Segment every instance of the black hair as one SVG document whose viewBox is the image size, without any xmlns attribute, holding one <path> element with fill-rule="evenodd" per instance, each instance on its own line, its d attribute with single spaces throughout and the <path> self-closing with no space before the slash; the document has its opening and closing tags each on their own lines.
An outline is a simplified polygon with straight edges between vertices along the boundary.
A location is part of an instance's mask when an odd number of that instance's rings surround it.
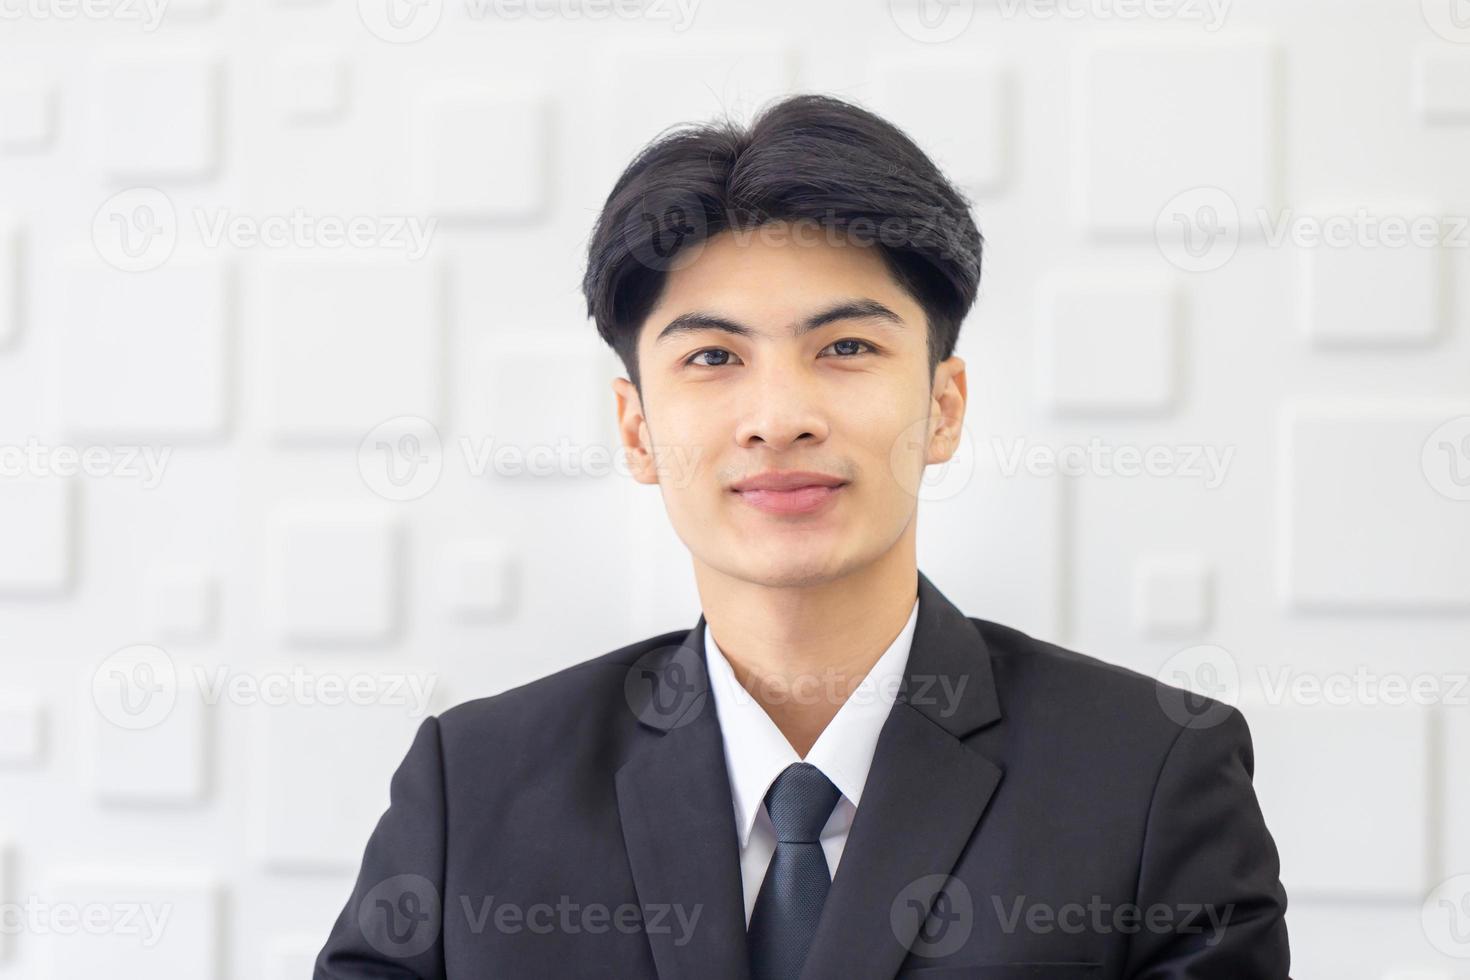
<svg viewBox="0 0 1470 980">
<path fill-rule="evenodd" d="M 640 326 L 658 300 L 667 272 L 698 254 L 698 244 L 726 230 L 751 229 L 771 221 L 816 222 L 847 240 L 876 244 L 893 278 L 914 297 L 927 316 L 930 378 L 937 364 L 953 354 L 962 321 L 977 298 L 983 239 L 970 213 L 970 202 L 902 130 L 870 111 L 828 95 L 802 93 L 767 106 L 747 128 L 728 119 L 671 127 L 641 149 L 618 178 L 593 228 L 582 286 L 589 314 L 638 387 L 637 343 Z"/>
</svg>

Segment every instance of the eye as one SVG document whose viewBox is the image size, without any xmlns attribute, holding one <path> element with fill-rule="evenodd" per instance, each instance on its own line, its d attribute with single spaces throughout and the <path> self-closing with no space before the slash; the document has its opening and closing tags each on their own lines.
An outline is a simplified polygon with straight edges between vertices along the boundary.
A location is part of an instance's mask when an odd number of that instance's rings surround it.
<svg viewBox="0 0 1470 980">
<path fill-rule="evenodd" d="M 866 352 L 876 352 L 876 348 L 867 342 L 851 338 L 836 341 L 826 349 L 844 348 L 839 354 L 839 359 L 849 359 L 864 351 L 853 351 L 849 345 L 857 345 L 866 348 Z"/>
<path fill-rule="evenodd" d="M 685 360 L 685 364 L 697 366 L 714 367 L 724 366 L 725 361 L 714 363 L 702 362 L 704 363 L 696 363 L 696 359 L 708 355 L 723 355 L 727 358 L 735 356 L 730 351 L 720 348 L 703 349 L 695 353 Z"/>
</svg>

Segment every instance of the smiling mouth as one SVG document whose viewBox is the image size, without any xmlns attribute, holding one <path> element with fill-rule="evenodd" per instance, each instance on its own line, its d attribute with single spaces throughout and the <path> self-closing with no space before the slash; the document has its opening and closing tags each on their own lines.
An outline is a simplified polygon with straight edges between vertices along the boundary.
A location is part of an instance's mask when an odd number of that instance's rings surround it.
<svg viewBox="0 0 1470 980">
<path fill-rule="evenodd" d="M 785 489 L 754 489 L 733 491 L 746 503 L 766 513 L 776 515 L 808 515 L 822 510 L 838 497 L 848 484 L 842 483 L 834 486 L 820 485 L 810 485 Z"/>
</svg>

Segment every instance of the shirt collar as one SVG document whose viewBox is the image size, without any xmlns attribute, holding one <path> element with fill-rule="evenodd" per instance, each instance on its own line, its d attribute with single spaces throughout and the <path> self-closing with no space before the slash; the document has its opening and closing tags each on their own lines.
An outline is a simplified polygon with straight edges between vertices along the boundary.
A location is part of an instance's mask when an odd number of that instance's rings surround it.
<svg viewBox="0 0 1470 980">
<path fill-rule="evenodd" d="M 707 671 L 720 724 L 740 845 L 744 850 L 770 784 L 789 765 L 802 760 L 756 700 L 743 688 L 706 625 L 704 633 Z M 825 728 L 804 760 L 818 768 L 855 807 L 859 803 L 879 735 L 900 687 L 907 665 L 917 618 L 917 597 L 905 626 Z"/>
</svg>

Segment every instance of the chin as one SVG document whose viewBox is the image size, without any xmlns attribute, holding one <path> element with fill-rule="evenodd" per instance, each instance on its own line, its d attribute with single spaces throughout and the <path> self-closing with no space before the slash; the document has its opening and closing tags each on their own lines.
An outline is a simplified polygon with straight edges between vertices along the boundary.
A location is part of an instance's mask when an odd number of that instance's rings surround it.
<svg viewBox="0 0 1470 980">
<path fill-rule="evenodd" d="M 744 577 L 753 582 L 772 588 L 796 588 L 818 586 L 839 578 L 845 573 L 847 564 L 839 554 L 826 550 L 804 554 L 792 554 L 790 549 L 786 549 L 785 553 L 752 559 L 746 565 L 749 573 Z"/>
</svg>

